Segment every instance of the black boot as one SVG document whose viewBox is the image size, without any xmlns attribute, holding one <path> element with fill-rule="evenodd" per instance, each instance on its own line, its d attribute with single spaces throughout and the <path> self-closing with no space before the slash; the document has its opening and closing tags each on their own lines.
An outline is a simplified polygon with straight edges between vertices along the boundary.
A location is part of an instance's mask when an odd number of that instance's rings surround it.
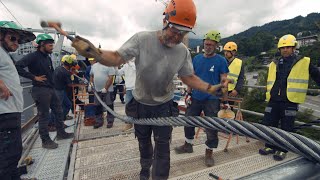
<svg viewBox="0 0 320 180">
<path fill-rule="evenodd" d="M 59 130 L 61 131 L 57 131 L 57 135 L 56 139 L 59 140 L 73 138 L 74 137 L 74 133 L 68 133 L 63 130 Z"/>
<path fill-rule="evenodd" d="M 184 145 L 174 148 L 175 152 L 178 154 L 188 153 L 192 153 L 193 151 L 193 145 L 189 143 L 185 142 Z"/>
<path fill-rule="evenodd" d="M 58 144 L 51 140 L 49 136 L 48 137 L 42 138 L 42 147 L 48 149 L 54 149 L 58 148 Z"/>
</svg>

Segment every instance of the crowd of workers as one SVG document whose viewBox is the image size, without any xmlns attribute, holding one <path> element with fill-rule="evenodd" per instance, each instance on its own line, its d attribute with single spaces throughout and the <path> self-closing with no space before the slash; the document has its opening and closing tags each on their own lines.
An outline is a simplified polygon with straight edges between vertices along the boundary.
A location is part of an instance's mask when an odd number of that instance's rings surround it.
<svg viewBox="0 0 320 180">
<path fill-rule="evenodd" d="M 196 56 L 192 59 L 190 53 L 182 41 L 186 34 L 193 31 L 196 21 L 196 8 L 193 0 L 177 0 L 170 1 L 164 12 L 163 27 L 160 31 L 147 31 L 136 33 L 116 51 L 98 49 L 89 41 L 77 35 L 71 45 L 82 55 L 88 58 L 91 65 L 86 68 L 86 78 L 91 82 L 88 88 L 88 93 L 95 89 L 103 101 L 112 109 L 116 94 L 120 95 L 121 102 L 126 104 L 126 115 L 136 118 L 152 118 L 176 116 L 180 113 L 176 104 L 172 99 L 174 95 L 174 88 L 173 79 L 176 74 L 187 87 L 188 96 L 192 99 L 188 105 L 186 116 L 198 116 L 202 112 L 207 116 L 215 117 L 221 108 L 231 108 L 226 99 L 228 95 L 234 97 L 240 95 L 244 82 L 244 63 L 237 56 L 238 48 L 236 42 L 229 42 L 224 45 L 224 57 L 215 52 L 221 39 L 220 31 L 212 30 L 208 31 L 203 38 L 204 53 Z M 59 145 L 50 138 L 48 128 L 51 110 L 57 132 L 57 140 L 72 138 L 74 134 L 65 132 L 63 122 L 66 118 L 72 105 L 67 90 L 72 84 L 72 74 L 76 72 L 77 61 L 73 55 L 67 55 L 62 58 L 62 65 L 54 69 L 50 57 L 54 44 L 53 38 L 47 34 L 39 34 L 36 38 L 33 33 L 22 29 L 13 22 L 7 21 L 0 21 L 0 120 L 0 177 L 7 179 L 20 179 L 20 174 L 17 168 L 17 164 L 21 156 L 22 149 L 21 136 L 21 114 L 23 110 L 22 88 L 20 84 L 19 75 L 32 80 L 32 95 L 37 107 L 39 119 L 39 131 L 43 148 L 54 149 Z M 288 34 L 280 38 L 277 46 L 282 57 L 271 62 L 268 73 L 266 99 L 268 103 L 262 123 L 268 126 L 278 127 L 279 121 L 281 122 L 280 129 L 292 132 L 299 103 L 304 103 L 308 87 L 309 75 L 320 86 L 320 71 L 310 63 L 310 58 L 294 54 L 298 42 L 293 35 Z M 134 125 L 135 132 L 139 145 L 141 170 L 139 179 L 168 179 L 170 167 L 170 143 L 172 131 L 172 126 Z M 209 167 L 214 166 L 213 149 L 218 147 L 218 131 L 206 128 L 207 137 L 204 163 Z M 34 41 L 38 44 L 36 51 L 27 55 L 15 63 L 8 53 L 18 50 L 19 44 Z M 175 153 L 193 153 L 194 127 L 185 127 L 185 143 L 181 146 L 175 148 Z M 270 144 L 266 144 L 265 148 L 258 150 L 261 155 L 273 154 L 275 160 L 283 160 L 286 156 L 287 150 Z M 103 107 L 98 100 L 89 95 L 89 101 L 96 104 L 95 112 L 96 121 L 94 128 L 102 127 L 104 121 Z M 114 120 L 112 114 L 107 113 L 107 128 L 112 128 Z M 124 130 L 132 128 L 133 124 L 127 124 Z M 152 132 L 154 136 L 154 147 L 151 141 Z M 118 69 L 120 65 L 124 66 Z"/>
</svg>

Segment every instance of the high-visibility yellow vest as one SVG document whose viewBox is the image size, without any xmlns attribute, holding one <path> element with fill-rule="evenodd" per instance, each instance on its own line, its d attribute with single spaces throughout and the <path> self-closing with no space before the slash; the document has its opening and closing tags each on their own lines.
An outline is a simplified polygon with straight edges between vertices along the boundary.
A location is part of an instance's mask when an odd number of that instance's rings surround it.
<svg viewBox="0 0 320 180">
<path fill-rule="evenodd" d="M 242 64 L 242 60 L 241 60 L 237 58 L 235 58 L 231 63 L 229 66 L 229 72 L 227 76 L 227 78 L 232 79 L 234 80 L 234 84 L 229 83 L 228 86 L 228 91 L 230 91 L 234 89 L 235 89 L 239 75 L 241 71 Z"/>
<path fill-rule="evenodd" d="M 287 93 L 287 97 L 290 102 L 297 103 L 304 103 L 305 100 L 308 87 L 309 77 L 309 69 L 310 59 L 309 57 L 305 57 L 301 59 L 293 66 L 287 79 L 287 87 L 286 91 Z M 276 78 L 276 74 L 277 68 L 275 63 L 271 61 L 269 68 L 268 76 L 267 80 L 267 84 L 266 101 L 270 101 L 270 92 L 275 82 Z"/>
</svg>

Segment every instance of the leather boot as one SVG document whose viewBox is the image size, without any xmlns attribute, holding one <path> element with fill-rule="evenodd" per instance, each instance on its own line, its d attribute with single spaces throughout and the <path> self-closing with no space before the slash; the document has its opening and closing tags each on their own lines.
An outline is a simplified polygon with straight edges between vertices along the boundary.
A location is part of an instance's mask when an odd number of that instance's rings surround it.
<svg viewBox="0 0 320 180">
<path fill-rule="evenodd" d="M 214 164 L 213 155 L 213 151 L 209 149 L 206 149 L 205 154 L 205 165 L 209 167 L 212 167 Z"/>
<path fill-rule="evenodd" d="M 193 145 L 189 143 L 185 142 L 184 145 L 174 148 L 175 152 L 178 154 L 188 153 L 192 153 L 193 151 Z"/>
<path fill-rule="evenodd" d="M 50 137 L 46 137 L 48 138 L 43 138 L 42 141 L 42 147 L 48 149 L 54 149 L 58 148 L 58 144 L 51 140 Z"/>
<path fill-rule="evenodd" d="M 73 138 L 74 134 L 75 133 L 68 133 L 63 130 L 59 130 L 61 131 L 57 131 L 57 135 L 56 139 L 59 140 Z"/>
</svg>

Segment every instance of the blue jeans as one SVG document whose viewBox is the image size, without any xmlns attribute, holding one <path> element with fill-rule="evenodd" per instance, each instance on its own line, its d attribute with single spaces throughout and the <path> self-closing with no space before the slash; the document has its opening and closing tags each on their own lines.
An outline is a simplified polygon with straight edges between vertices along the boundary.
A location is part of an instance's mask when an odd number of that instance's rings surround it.
<svg viewBox="0 0 320 180">
<path fill-rule="evenodd" d="M 60 101 L 61 102 L 62 102 L 61 106 L 63 110 L 63 114 L 64 120 L 65 118 L 69 112 L 71 108 L 72 104 L 67 95 L 66 91 L 64 90 L 55 90 L 56 93 Z M 55 117 L 53 113 L 51 112 L 50 114 L 49 125 L 54 125 Z"/>
<path fill-rule="evenodd" d="M 126 104 L 128 104 L 131 100 L 133 97 L 132 92 L 134 91 L 132 90 L 126 90 L 125 101 Z"/>
<path fill-rule="evenodd" d="M 220 101 L 219 99 L 209 100 L 200 101 L 195 99 L 193 99 L 191 105 L 187 108 L 186 115 L 189 116 L 200 116 L 201 112 L 204 111 L 205 116 L 213 117 L 217 117 L 217 114 L 220 109 Z M 205 143 L 209 148 L 217 148 L 219 140 L 218 137 L 218 132 L 217 130 L 209 129 L 204 130 L 206 131 L 207 139 Z M 195 127 L 185 127 L 184 129 L 185 133 L 185 137 L 188 139 L 194 139 L 195 131 Z"/>
</svg>

